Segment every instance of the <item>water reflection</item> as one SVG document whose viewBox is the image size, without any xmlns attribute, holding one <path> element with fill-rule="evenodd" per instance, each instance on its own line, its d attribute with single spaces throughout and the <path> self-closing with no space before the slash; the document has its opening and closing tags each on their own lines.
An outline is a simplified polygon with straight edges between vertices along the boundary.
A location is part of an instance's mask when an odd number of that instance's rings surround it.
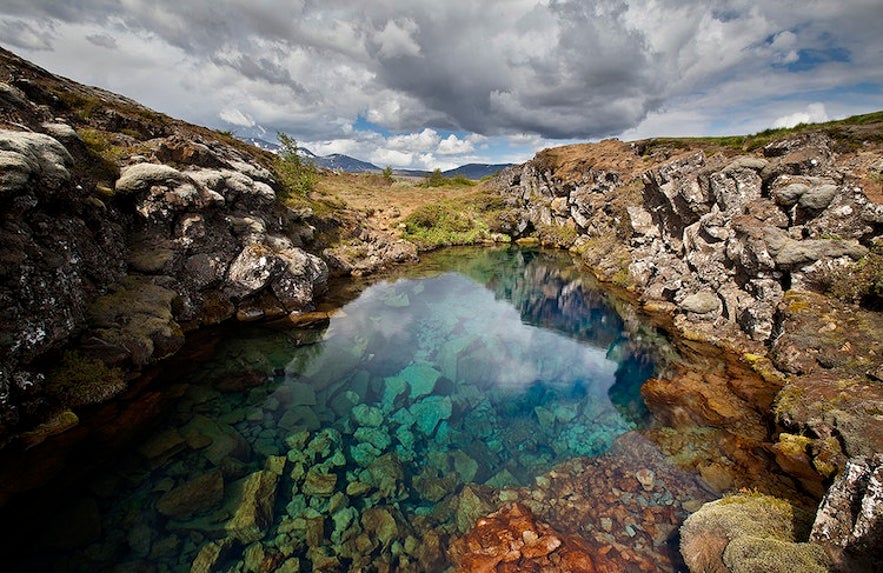
<svg viewBox="0 0 883 573">
<path fill-rule="evenodd" d="M 97 532 L 72 553 L 57 552 L 31 557 L 31 565 L 51 561 L 60 570 L 104 570 L 112 563 L 129 562 L 166 571 L 198 566 L 223 570 L 256 570 L 266 562 L 290 570 L 373 570 L 382 566 L 406 570 L 438 569 L 445 563 L 444 546 L 452 535 L 464 533 L 481 504 L 463 499 L 473 483 L 489 489 L 530 484 L 536 475 L 571 457 L 604 453 L 615 437 L 635 427 L 640 418 L 638 386 L 652 371 L 652 362 L 625 337 L 622 323 L 563 254 L 511 250 L 438 253 L 403 276 L 368 286 L 320 331 L 248 329 L 222 343 L 213 356 L 188 377 L 183 396 L 167 423 L 128 457 L 91 482 L 76 502 L 91 508 L 86 516 L 74 510 L 73 527 Z"/>
</svg>

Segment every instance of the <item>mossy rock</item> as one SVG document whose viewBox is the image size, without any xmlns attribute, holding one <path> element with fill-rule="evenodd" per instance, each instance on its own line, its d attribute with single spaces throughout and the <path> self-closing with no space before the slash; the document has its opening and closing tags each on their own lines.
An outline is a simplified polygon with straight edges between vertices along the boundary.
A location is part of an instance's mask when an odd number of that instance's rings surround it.
<svg viewBox="0 0 883 573">
<path fill-rule="evenodd" d="M 730 542 L 724 553 L 724 563 L 735 573 L 773 573 L 780 572 L 825 573 L 832 571 L 827 554 L 822 546 L 814 543 L 798 543 L 758 537 L 740 537 Z"/>
<path fill-rule="evenodd" d="M 117 368 L 110 368 L 101 360 L 83 356 L 74 350 L 65 353 L 62 364 L 50 372 L 48 379 L 48 392 L 54 396 L 65 406 L 74 408 L 103 402 L 118 394 L 126 388 L 122 371 Z"/>
<path fill-rule="evenodd" d="M 832 565 L 824 550 L 819 545 L 803 542 L 808 539 L 813 516 L 810 512 L 793 506 L 786 501 L 767 495 L 750 493 L 734 495 L 706 504 L 687 519 L 681 529 L 681 552 L 691 572 L 752 573 L 783 573 L 795 571 L 823 572 L 832 571 Z"/>
<path fill-rule="evenodd" d="M 106 363 L 117 366 L 128 361 L 137 366 L 142 366 L 152 360 L 158 360 L 174 354 L 183 344 L 184 336 L 181 328 L 172 315 L 172 303 L 178 295 L 172 290 L 153 284 L 148 278 L 129 276 L 113 287 L 110 293 L 96 300 L 88 309 L 89 333 L 84 338 L 83 346 Z"/>
</svg>

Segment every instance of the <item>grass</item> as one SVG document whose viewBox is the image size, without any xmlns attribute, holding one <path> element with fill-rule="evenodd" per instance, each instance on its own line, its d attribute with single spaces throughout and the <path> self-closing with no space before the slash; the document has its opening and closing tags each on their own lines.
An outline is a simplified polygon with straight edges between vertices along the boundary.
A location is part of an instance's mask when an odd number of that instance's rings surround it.
<svg viewBox="0 0 883 573">
<path fill-rule="evenodd" d="M 117 160 L 125 154 L 120 147 L 114 145 L 106 133 L 91 129 L 82 129 L 77 132 L 85 144 L 89 157 L 87 162 L 78 162 L 77 167 L 83 170 L 87 176 L 97 181 L 101 187 L 112 189 L 120 173 Z"/>
<path fill-rule="evenodd" d="M 816 124 L 799 124 L 795 127 L 766 129 L 755 134 L 717 137 L 654 138 L 646 141 L 646 145 L 643 149 L 643 154 L 647 155 L 663 147 L 683 148 L 704 147 L 727 149 L 742 152 L 754 151 L 783 138 L 813 131 L 823 131 L 842 145 L 852 147 L 858 140 L 865 141 L 870 139 L 883 143 L 883 130 L 875 134 L 857 134 L 848 128 L 883 123 L 883 111 Z"/>
<path fill-rule="evenodd" d="M 474 216 L 469 209 L 464 209 L 462 204 L 454 200 L 445 200 L 419 207 L 410 215 L 404 219 L 405 228 L 403 236 L 416 244 L 422 249 L 430 249 L 445 246 L 475 244 L 487 236 L 487 225 L 483 220 Z"/>
</svg>

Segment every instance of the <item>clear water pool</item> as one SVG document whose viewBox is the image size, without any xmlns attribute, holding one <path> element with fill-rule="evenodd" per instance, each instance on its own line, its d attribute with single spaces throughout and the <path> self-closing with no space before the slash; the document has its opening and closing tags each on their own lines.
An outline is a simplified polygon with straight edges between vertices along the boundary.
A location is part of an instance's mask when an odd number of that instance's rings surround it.
<svg viewBox="0 0 883 573">
<path fill-rule="evenodd" d="M 476 249 L 447 251 L 428 256 L 420 265 L 365 287 L 317 328 L 241 326 L 230 331 L 204 360 L 188 362 L 185 375 L 170 373 L 165 385 L 181 396 L 151 434 L 85 480 L 58 511 L 57 524 L 33 543 L 33 554 L 21 558 L 22 567 L 43 566 L 56 570 L 257 571 L 270 566 L 284 571 L 337 570 L 422 570 L 444 566 L 444 544 L 457 531 L 466 483 L 489 492 L 532 483 L 535 477 L 568 458 L 602 455 L 617 436 L 640 425 L 646 415 L 637 388 L 654 370 L 653 362 L 627 337 L 621 320 L 566 254 L 540 251 Z"/>
</svg>

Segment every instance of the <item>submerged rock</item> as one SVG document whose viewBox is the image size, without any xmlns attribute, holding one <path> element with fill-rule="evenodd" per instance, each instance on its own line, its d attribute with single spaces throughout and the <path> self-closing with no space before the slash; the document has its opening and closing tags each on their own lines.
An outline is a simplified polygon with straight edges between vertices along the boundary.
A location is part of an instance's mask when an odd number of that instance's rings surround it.
<svg viewBox="0 0 883 573">
<path fill-rule="evenodd" d="M 265 470 L 254 473 L 232 484 L 230 488 L 231 506 L 234 512 L 232 516 L 226 524 L 225 528 L 229 535 L 244 544 L 248 544 L 261 539 L 273 521 L 277 485 L 279 478 L 275 473 Z"/>
<path fill-rule="evenodd" d="M 207 511 L 222 502 L 224 490 L 223 475 L 219 470 L 213 470 L 183 483 L 162 495 L 156 502 L 156 509 L 163 515 L 175 518 L 186 517 L 192 514 Z"/>
<path fill-rule="evenodd" d="M 451 544 L 448 555 L 458 572 L 531 571 L 582 573 L 594 573 L 596 569 L 593 563 L 590 548 L 578 538 L 557 533 L 549 524 L 537 520 L 526 506 L 516 503 L 505 506 L 500 510 L 478 520 L 474 528 L 465 536 L 458 539 Z"/>
<path fill-rule="evenodd" d="M 416 426 L 425 436 L 430 436 L 435 432 L 436 428 L 442 420 L 447 420 L 452 415 L 452 402 L 450 397 L 446 396 L 429 396 L 411 405 L 409 411 L 416 421 Z"/>
</svg>

